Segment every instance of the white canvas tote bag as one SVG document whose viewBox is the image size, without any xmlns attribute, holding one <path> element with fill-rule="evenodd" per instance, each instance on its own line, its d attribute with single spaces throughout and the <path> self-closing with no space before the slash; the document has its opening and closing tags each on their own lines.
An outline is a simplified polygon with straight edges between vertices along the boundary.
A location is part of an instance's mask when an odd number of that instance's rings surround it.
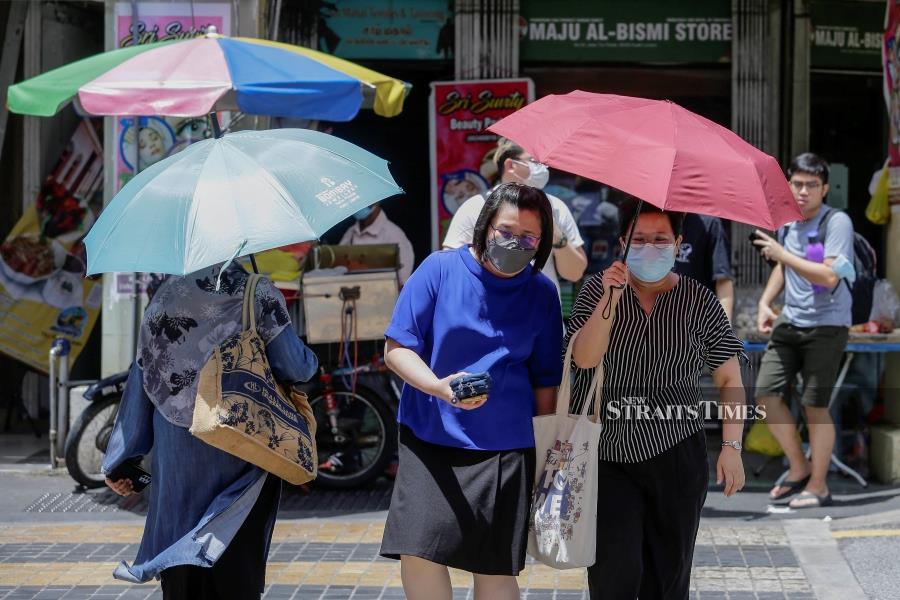
<svg viewBox="0 0 900 600">
<path fill-rule="evenodd" d="M 580 415 L 569 415 L 571 391 L 571 357 L 575 339 L 574 335 L 567 349 L 562 381 L 558 394 L 555 414 L 533 417 L 537 461 L 536 475 L 529 526 L 528 553 L 540 562 L 558 569 L 587 567 L 595 563 L 596 535 L 598 445 L 602 425 L 588 417 L 591 400 L 598 401 L 602 384 L 602 363 L 597 367 Z"/>
</svg>

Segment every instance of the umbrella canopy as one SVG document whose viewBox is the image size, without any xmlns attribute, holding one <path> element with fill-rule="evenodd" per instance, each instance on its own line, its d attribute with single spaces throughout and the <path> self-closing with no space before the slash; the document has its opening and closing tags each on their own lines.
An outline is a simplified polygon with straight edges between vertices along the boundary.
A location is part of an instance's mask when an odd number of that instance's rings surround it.
<svg viewBox="0 0 900 600">
<path fill-rule="evenodd" d="M 85 112 L 95 115 L 140 115 L 201 116 L 216 111 L 236 110 L 251 114 L 337 121 L 351 120 L 361 107 L 370 106 L 379 115 L 390 117 L 401 113 L 409 84 L 333 56 L 306 48 L 259 39 L 224 37 L 213 32 L 198 38 L 132 46 L 99 54 L 53 70 L 10 87 L 7 102 L 12 112 L 38 116 L 51 116 L 75 96 Z"/>
<path fill-rule="evenodd" d="M 136 175 L 113 199 L 85 237 L 88 274 L 111 272 L 157 272 L 182 275 L 243 255 L 316 238 L 361 208 L 402 191 L 393 180 L 386 161 L 344 140 L 312 130 L 283 129 L 262 131 L 243 131 L 196 143 Z"/>
<path fill-rule="evenodd" d="M 802 217 L 777 160 L 754 147 L 726 128 L 670 102 L 576 91 L 568 94 L 546 96 L 494 124 L 489 129 L 516 142 L 533 155 L 535 159 L 550 166 L 605 183 L 666 210 L 697 213 L 729 219 L 771 230 Z"/>
</svg>

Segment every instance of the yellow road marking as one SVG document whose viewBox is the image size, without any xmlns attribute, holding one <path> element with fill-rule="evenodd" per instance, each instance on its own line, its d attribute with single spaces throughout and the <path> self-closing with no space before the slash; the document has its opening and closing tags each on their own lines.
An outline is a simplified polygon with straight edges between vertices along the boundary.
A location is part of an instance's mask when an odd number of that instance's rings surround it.
<svg viewBox="0 0 900 600">
<path fill-rule="evenodd" d="M 380 561 L 366 562 L 355 561 L 343 562 L 327 562 L 296 561 L 292 562 L 268 562 L 266 583 L 288 585 L 342 585 L 388 587 L 402 587 L 399 561 L 384 562 Z M 0 563 L 0 585 L 126 585 L 112 578 L 112 573 L 118 562 L 50 562 Z M 534 589 L 581 590 L 586 589 L 585 571 L 581 569 L 558 571 L 543 565 L 529 565 L 518 578 L 520 587 Z M 472 586 L 472 576 L 466 572 L 450 569 L 453 586 L 463 588 Z"/>
<path fill-rule="evenodd" d="M 267 566 L 267 583 L 294 586 L 321 586 L 332 585 L 365 586 L 402 588 L 399 561 L 347 562 L 329 562 L 297 561 L 293 562 L 270 562 Z M 59 586 L 93 585 L 128 585 L 112 578 L 112 572 L 118 563 L 108 562 L 52 562 L 0 563 L 0 585 Z M 784 591 L 809 592 L 809 587 L 802 569 L 798 567 L 754 568 L 742 567 L 694 567 L 692 571 L 692 589 L 703 590 Z M 586 589 L 585 569 L 559 571 L 540 564 L 529 565 L 517 579 L 521 589 L 580 591 Z M 473 584 L 471 574 L 451 568 L 450 573 L 453 587 L 462 589 L 471 588 Z M 150 582 L 148 588 L 157 584 Z"/>
<path fill-rule="evenodd" d="M 855 530 L 838 530 L 832 532 L 832 536 L 837 539 L 852 538 L 885 537 L 900 537 L 900 529 L 857 529 Z"/>
<path fill-rule="evenodd" d="M 144 529 L 144 524 L 103 524 L 102 539 L 98 539 L 98 523 L 80 523 L 78 524 L 10 524 L 0 525 L 0 544 L 19 543 L 139 543 Z M 384 522 L 338 522 L 284 521 L 276 522 L 273 538 L 274 543 L 286 542 L 357 543 L 381 543 L 384 527 Z"/>
</svg>

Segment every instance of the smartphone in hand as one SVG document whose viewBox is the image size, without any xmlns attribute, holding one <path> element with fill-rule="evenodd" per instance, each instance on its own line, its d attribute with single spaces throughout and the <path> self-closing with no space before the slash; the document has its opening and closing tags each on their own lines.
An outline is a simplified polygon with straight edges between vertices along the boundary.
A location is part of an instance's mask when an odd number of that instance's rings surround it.
<svg viewBox="0 0 900 600">
<path fill-rule="evenodd" d="M 152 479 L 150 473 L 141 468 L 137 462 L 131 461 L 125 461 L 107 475 L 108 480 L 115 482 L 125 479 L 129 479 L 132 483 L 132 488 L 134 492 L 139 493 L 151 483 Z"/>
<path fill-rule="evenodd" d="M 467 404 L 473 404 L 485 400 L 492 386 L 492 379 L 489 373 L 483 371 L 482 373 L 472 374 L 455 378 L 449 383 L 460 403 Z"/>
<path fill-rule="evenodd" d="M 750 242 L 759 253 L 759 247 L 753 243 L 757 240 L 764 239 L 756 231 L 752 231 L 749 235 L 748 238 Z M 771 259 L 765 259 L 769 266 L 774 268 L 777 264 L 777 262 Z M 761 251 L 760 254 L 762 256 Z"/>
</svg>

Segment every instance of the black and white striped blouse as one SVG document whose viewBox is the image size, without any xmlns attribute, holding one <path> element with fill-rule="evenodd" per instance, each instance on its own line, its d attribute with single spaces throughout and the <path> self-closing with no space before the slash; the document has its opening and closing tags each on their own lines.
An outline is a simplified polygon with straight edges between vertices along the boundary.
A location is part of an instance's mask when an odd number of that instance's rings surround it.
<svg viewBox="0 0 900 600">
<path fill-rule="evenodd" d="M 705 364 L 712 371 L 743 350 L 741 342 L 736 337 L 718 300 L 711 291 L 695 280 L 681 275 L 676 286 L 658 297 L 649 316 L 643 311 L 633 288 L 626 286 L 617 307 L 608 350 L 603 360 L 604 370 L 601 417 L 604 424 L 599 447 L 600 459 L 618 462 L 640 462 L 659 454 L 702 429 L 703 418 L 699 380 Z M 585 283 L 576 300 L 566 336 L 566 344 L 596 310 L 603 310 L 606 303 L 603 294 L 601 274 L 597 274 Z M 575 368 L 573 364 L 572 412 L 580 412 L 595 370 Z"/>
</svg>

